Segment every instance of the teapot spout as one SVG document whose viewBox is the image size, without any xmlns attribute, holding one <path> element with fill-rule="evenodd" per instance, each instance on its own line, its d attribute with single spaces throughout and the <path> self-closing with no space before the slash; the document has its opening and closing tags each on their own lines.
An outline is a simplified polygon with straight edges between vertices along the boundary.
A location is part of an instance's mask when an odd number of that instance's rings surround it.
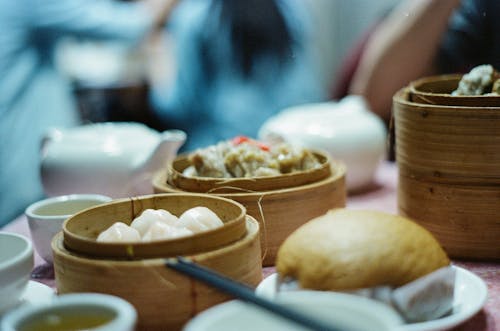
<svg viewBox="0 0 500 331">
<path fill-rule="evenodd" d="M 167 164 L 172 161 L 175 157 L 179 149 L 184 143 L 186 139 L 186 133 L 181 130 L 168 130 L 161 133 L 161 138 L 157 146 L 152 153 L 141 169 L 138 171 L 143 174 L 152 174 L 164 167 L 166 168 Z"/>
</svg>

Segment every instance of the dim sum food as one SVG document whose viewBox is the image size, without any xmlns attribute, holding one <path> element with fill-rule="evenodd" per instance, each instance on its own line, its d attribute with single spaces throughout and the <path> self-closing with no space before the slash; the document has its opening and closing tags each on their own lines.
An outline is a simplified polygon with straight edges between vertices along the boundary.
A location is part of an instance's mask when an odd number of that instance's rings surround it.
<svg viewBox="0 0 500 331">
<path fill-rule="evenodd" d="M 184 175 L 194 177 L 192 176 L 219 178 L 244 178 L 274 176 L 321 167 L 321 163 L 312 152 L 304 148 L 284 143 L 273 145 L 267 145 L 261 142 L 245 137 L 237 137 L 229 141 L 224 141 L 212 146 L 203 149 L 199 149 L 189 155 L 189 159 L 191 166 L 186 168 L 183 172 Z"/>
<path fill-rule="evenodd" d="M 133 220 L 130 226 L 138 230 L 141 235 L 142 236 L 146 235 L 145 234 L 154 223 L 160 222 L 170 226 L 174 226 L 178 222 L 178 218 L 174 215 L 167 211 L 163 209 L 145 209 L 141 215 Z"/>
<path fill-rule="evenodd" d="M 116 222 L 110 227 L 105 231 L 99 234 L 96 241 L 103 242 L 133 242 L 140 241 L 141 237 L 139 232 L 135 229 L 122 222 Z"/>
<path fill-rule="evenodd" d="M 172 239 L 180 237 L 189 236 L 193 234 L 193 232 L 187 228 L 174 226 L 169 225 L 160 221 L 152 223 L 151 225 L 142 237 L 140 241 L 147 242 L 158 240 Z"/>
<path fill-rule="evenodd" d="M 220 218 L 213 211 L 206 207 L 198 206 L 186 210 L 179 218 L 167 211 L 162 209 L 146 209 L 136 218 L 132 222 L 130 226 L 122 222 L 116 222 L 97 236 L 97 242 L 146 242 L 171 239 L 189 236 L 198 233 L 222 227 L 224 224 Z"/>
<path fill-rule="evenodd" d="M 182 214 L 179 218 L 179 226 L 187 229 L 195 233 L 205 231 L 219 227 L 224 225 L 220 219 L 214 212 L 209 209 L 205 207 L 195 207 L 188 210 Z"/>
<path fill-rule="evenodd" d="M 435 238 L 425 229 L 411 220 L 382 212 L 336 209 L 306 223 L 289 236 L 279 249 L 277 259 L 277 270 L 280 277 L 296 279 L 302 288 L 321 290 L 348 290 L 373 287 L 382 285 L 396 287 L 406 284 L 418 278 L 450 264 L 447 255 Z"/>
<path fill-rule="evenodd" d="M 304 289 L 344 291 L 373 298 L 393 306 L 410 322 L 423 321 L 438 318 L 449 312 L 452 307 L 454 291 L 455 273 L 445 252 L 430 232 L 411 220 L 402 217 L 381 212 L 337 209 L 315 219 L 304 225 L 287 238 L 278 251 L 277 270 L 281 281 L 289 290 L 292 286 Z"/>
<path fill-rule="evenodd" d="M 495 94 L 498 94 L 500 85 L 500 80 L 498 80 L 500 77 L 499 73 L 489 64 L 481 65 L 474 68 L 468 73 L 462 76 L 457 89 L 451 93 L 453 95 L 458 96 L 462 95 L 463 96 Z"/>
</svg>

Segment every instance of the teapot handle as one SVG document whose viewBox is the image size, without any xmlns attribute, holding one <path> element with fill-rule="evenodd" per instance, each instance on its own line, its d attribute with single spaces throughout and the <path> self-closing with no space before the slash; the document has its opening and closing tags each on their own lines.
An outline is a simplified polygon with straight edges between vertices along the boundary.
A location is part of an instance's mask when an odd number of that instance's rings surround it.
<svg viewBox="0 0 500 331">
<path fill-rule="evenodd" d="M 42 157 L 44 157 L 47 153 L 47 149 L 51 141 L 58 140 L 62 135 L 63 134 L 61 130 L 57 128 L 49 128 L 45 134 L 42 138 L 40 142 L 40 152 Z"/>
</svg>

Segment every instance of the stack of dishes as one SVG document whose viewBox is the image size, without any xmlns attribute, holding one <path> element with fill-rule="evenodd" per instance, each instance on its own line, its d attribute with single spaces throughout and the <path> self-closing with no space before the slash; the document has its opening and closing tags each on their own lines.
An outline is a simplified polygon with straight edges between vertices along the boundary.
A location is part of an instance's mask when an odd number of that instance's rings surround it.
<svg viewBox="0 0 500 331">
<path fill-rule="evenodd" d="M 71 217 L 64 223 L 63 230 L 52 240 L 56 285 L 58 293 L 91 292 L 105 293 L 121 297 L 131 303 L 138 312 L 138 330 L 178 330 L 191 318 L 204 309 L 229 299 L 226 295 L 193 280 L 170 269 L 165 266 L 165 258 L 181 255 L 190 258 L 200 264 L 250 286 L 255 286 L 262 280 L 261 252 L 259 242 L 259 225 L 252 217 L 247 215 L 244 206 L 231 200 L 219 197 L 197 194 L 159 194 L 115 201 L 87 209 Z M 216 213 L 224 224 L 218 228 L 195 234 L 191 236 L 147 242 L 126 243 L 97 242 L 98 235 L 118 221 L 128 224 L 146 209 L 165 209 L 178 216 L 188 209 L 199 206 L 206 207 Z"/>
<path fill-rule="evenodd" d="M 246 178 L 212 178 L 183 175 L 184 170 L 191 165 L 188 156 L 180 154 L 169 166 L 168 171 L 159 172 L 152 182 L 156 193 L 200 192 L 231 199 L 240 203 L 246 208 L 247 212 L 259 222 L 261 230 L 261 242 L 263 258 L 263 266 L 274 265 L 277 251 L 282 242 L 297 228 L 311 219 L 326 213 L 329 209 L 344 207 L 346 203 L 346 196 L 345 179 L 346 169 L 344 165 L 333 161 L 324 152 L 314 151 L 314 155 L 321 165 L 316 168 L 273 176 Z"/>
<path fill-rule="evenodd" d="M 455 96 L 450 93 L 456 89 L 461 76 L 453 75 L 444 75 L 424 78 L 411 83 L 409 87 L 400 90 L 393 98 L 393 109 L 395 121 L 396 147 L 396 156 L 399 168 L 398 205 L 400 213 L 418 221 L 436 236 L 451 257 L 459 257 L 483 259 L 500 259 L 500 248 L 498 241 L 500 234 L 500 96 L 494 94 L 475 96 Z"/>
</svg>

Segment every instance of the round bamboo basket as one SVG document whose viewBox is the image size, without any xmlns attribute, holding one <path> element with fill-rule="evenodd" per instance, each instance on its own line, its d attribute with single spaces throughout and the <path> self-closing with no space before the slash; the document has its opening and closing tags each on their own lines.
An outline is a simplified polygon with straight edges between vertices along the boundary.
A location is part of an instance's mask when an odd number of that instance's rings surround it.
<svg viewBox="0 0 500 331">
<path fill-rule="evenodd" d="M 494 187 L 439 183 L 419 180 L 400 174 L 398 186 L 398 205 L 400 213 L 417 220 L 423 226 L 432 232 L 451 257 L 496 259 L 500 258 L 500 230 L 499 215 L 500 189 Z"/>
<path fill-rule="evenodd" d="M 153 331 L 158 330 L 180 330 L 187 321 L 198 313 L 216 304 L 226 301 L 231 298 L 218 291 L 166 267 L 162 258 L 134 260 L 133 261 L 97 258 L 69 250 L 64 244 L 63 233 L 61 232 L 52 240 L 56 286 L 59 294 L 82 292 L 95 292 L 116 295 L 130 302 L 138 311 L 138 321 L 137 330 Z M 188 256 L 196 262 L 238 281 L 254 287 L 262 280 L 262 272 L 259 239 L 259 225 L 252 217 L 246 216 L 246 235 L 238 241 L 215 250 Z"/>
<path fill-rule="evenodd" d="M 239 193 L 219 193 L 216 189 L 209 194 L 212 195 L 227 198 L 241 203 L 247 209 L 247 214 L 255 218 L 260 223 L 261 233 L 261 241 L 263 260 L 263 266 L 269 266 L 274 265 L 278 249 L 281 244 L 293 231 L 306 222 L 325 213 L 332 208 L 346 207 L 346 197 L 345 178 L 346 170 L 345 166 L 339 163 L 331 163 L 331 174 L 324 179 L 303 185 L 281 189 L 262 191 L 254 191 L 240 188 Z M 172 185 L 168 180 L 165 172 L 160 172 L 153 178 L 153 185 L 155 193 L 177 193 L 185 191 Z"/>
<path fill-rule="evenodd" d="M 409 102 L 407 91 L 403 90 L 395 95 L 394 102 L 394 112 L 396 128 L 396 134 L 397 160 L 400 168 L 411 170 L 412 174 L 424 180 L 436 180 L 442 182 L 461 183 L 465 184 L 496 185 L 500 183 L 500 107 L 457 107 L 420 104 Z"/>
<path fill-rule="evenodd" d="M 169 194 L 144 196 L 118 200 L 88 209 L 76 214 L 65 221 L 63 225 L 64 239 L 65 246 L 74 251 L 100 257 L 130 258 L 163 257 L 202 252 L 217 248 L 236 241 L 243 237 L 246 232 L 245 220 L 246 210 L 242 205 L 232 200 L 208 195 L 183 193 L 181 194 Z M 97 242 L 96 239 L 99 234 L 116 222 L 120 221 L 129 224 L 146 209 L 164 209 L 179 217 L 184 211 L 197 206 L 204 206 L 215 212 L 224 223 L 223 227 L 218 228 L 191 236 L 151 242 L 121 243 Z"/>
<path fill-rule="evenodd" d="M 182 172 L 191 165 L 187 155 L 180 155 L 168 166 L 168 181 L 172 186 L 188 192 L 194 192 L 207 193 L 215 190 L 219 193 L 236 193 L 244 189 L 254 191 L 264 191 L 281 189 L 299 186 L 319 181 L 328 177 L 331 173 L 331 169 L 330 160 L 328 154 L 317 151 L 313 153 L 320 163 L 320 167 L 312 169 L 275 176 L 258 177 L 250 178 L 217 178 L 186 176 Z"/>
<path fill-rule="evenodd" d="M 398 204 L 400 213 L 416 220 L 430 230 L 438 239 L 451 257 L 462 257 L 482 259 L 496 259 L 500 258 L 500 179 L 500 107 L 462 107 L 421 104 L 410 102 L 408 89 L 403 89 L 396 94 L 393 100 L 393 109 L 395 121 L 396 147 L 396 158 L 399 169 Z"/>
<path fill-rule="evenodd" d="M 450 94 L 457 88 L 462 75 L 456 74 L 451 74 L 449 75 L 444 75 L 425 77 L 417 80 L 410 83 L 409 88 L 410 91 L 409 100 L 416 103 L 427 104 L 450 106 L 479 107 L 500 107 L 500 95 L 480 95 L 466 96 L 462 95 L 456 96 Z"/>
</svg>

